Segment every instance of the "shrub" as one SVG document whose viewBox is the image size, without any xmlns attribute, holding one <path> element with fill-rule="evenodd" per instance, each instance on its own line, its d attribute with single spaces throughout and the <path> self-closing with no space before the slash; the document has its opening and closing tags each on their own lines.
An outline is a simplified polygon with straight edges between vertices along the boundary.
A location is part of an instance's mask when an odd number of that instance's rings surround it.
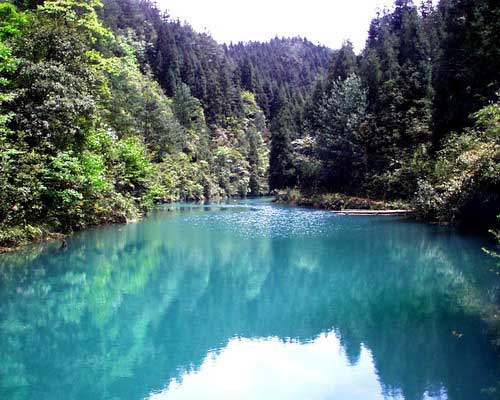
<svg viewBox="0 0 500 400">
<path fill-rule="evenodd" d="M 415 201 L 415 206 L 423 216 L 441 221 L 452 221 L 472 222 L 480 225 L 491 226 L 494 222 L 500 206 L 500 102 L 486 107 L 474 115 L 476 122 L 474 129 L 470 129 L 460 134 L 452 134 L 448 139 L 439 153 L 433 169 L 427 179 L 419 182 L 419 188 Z"/>
</svg>

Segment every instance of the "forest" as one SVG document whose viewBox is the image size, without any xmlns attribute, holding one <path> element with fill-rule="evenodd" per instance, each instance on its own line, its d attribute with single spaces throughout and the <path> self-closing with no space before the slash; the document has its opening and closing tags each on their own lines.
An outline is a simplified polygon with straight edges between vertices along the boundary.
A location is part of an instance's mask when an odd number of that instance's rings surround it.
<svg viewBox="0 0 500 400">
<path fill-rule="evenodd" d="M 365 48 L 357 55 L 349 40 L 339 49 L 330 49 L 301 38 L 275 38 L 267 42 L 219 44 L 212 37 L 170 17 L 149 0 L 15 0 L 0 3 L 0 246 L 13 246 L 57 233 L 67 233 L 99 224 L 131 221 L 149 212 L 156 204 L 174 201 L 199 201 L 294 192 L 296 197 L 331 194 L 409 205 L 424 220 L 467 224 L 483 228 L 494 228 L 500 209 L 500 8 L 496 0 L 425 0 L 419 5 L 410 0 L 396 0 L 392 9 L 380 11 L 371 21 Z"/>
</svg>

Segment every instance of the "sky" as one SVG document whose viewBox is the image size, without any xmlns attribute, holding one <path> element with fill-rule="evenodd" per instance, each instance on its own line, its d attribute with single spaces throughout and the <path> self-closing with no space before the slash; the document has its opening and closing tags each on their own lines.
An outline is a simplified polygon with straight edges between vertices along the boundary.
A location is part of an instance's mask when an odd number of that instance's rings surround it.
<svg viewBox="0 0 500 400">
<path fill-rule="evenodd" d="M 220 43 L 226 43 L 244 41 L 267 41 L 275 37 L 291 37 L 298 36 L 305 37 L 314 43 L 324 45 L 334 49 L 339 48 L 344 40 L 348 39 L 352 41 L 357 52 L 363 49 L 371 19 L 376 15 L 376 11 L 385 7 L 392 7 L 394 0 L 242 0 L 157 0 L 157 4 L 160 9 L 165 10 L 175 19 L 186 21 L 198 32 L 208 32 Z"/>
</svg>

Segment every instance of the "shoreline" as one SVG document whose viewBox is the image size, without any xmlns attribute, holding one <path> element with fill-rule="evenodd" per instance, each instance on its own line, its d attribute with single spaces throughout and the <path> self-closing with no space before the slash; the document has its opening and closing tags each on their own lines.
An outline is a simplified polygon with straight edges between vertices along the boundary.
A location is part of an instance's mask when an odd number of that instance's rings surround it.
<svg viewBox="0 0 500 400">
<path fill-rule="evenodd" d="M 412 216 L 416 215 L 416 211 L 409 209 L 387 210 L 381 210 L 359 209 L 346 209 L 338 211 L 331 211 L 339 215 L 362 216 Z"/>
<path fill-rule="evenodd" d="M 22 250 L 29 245 L 39 243 L 59 241 L 63 241 L 67 238 L 75 233 L 99 227 L 110 225 L 123 225 L 135 223 L 143 219 L 148 214 L 144 214 L 127 220 L 123 222 L 105 222 L 98 224 L 87 226 L 81 229 L 66 233 L 56 232 L 52 232 L 44 228 L 38 227 L 42 233 L 38 236 L 30 238 L 26 238 L 18 242 L 11 245 L 0 245 L 0 255 L 11 253 Z"/>
<path fill-rule="evenodd" d="M 68 237 L 72 233 L 66 234 L 54 232 L 50 232 L 39 237 L 31 240 L 27 240 L 16 244 L 12 246 L 0 246 L 0 255 L 14 252 L 19 251 L 31 244 L 37 243 L 57 241 L 58 240 L 63 240 Z"/>
<path fill-rule="evenodd" d="M 63 240 L 76 232 L 84 231 L 89 229 L 111 225 L 125 225 L 139 222 L 148 216 L 149 213 L 141 213 L 131 218 L 121 221 L 107 221 L 93 225 L 86 226 L 80 229 L 67 233 L 53 232 L 45 226 L 30 226 L 38 233 L 30 237 L 26 237 L 9 245 L 0 245 L 0 255 L 14 252 L 22 250 L 27 246 L 36 243 L 51 242 L 59 240 Z M 191 201 L 195 203 L 206 203 L 212 201 L 220 201 L 248 199 L 266 197 L 268 196 L 247 196 L 249 197 L 217 198 L 209 200 L 195 201 Z M 176 200 L 177 201 L 167 201 L 156 204 L 156 206 L 150 211 L 158 210 L 161 206 L 179 202 L 183 202 L 183 200 Z M 189 200 L 184 200 L 187 202 L 192 202 Z"/>
<path fill-rule="evenodd" d="M 401 201 L 384 201 L 346 195 L 338 193 L 327 193 L 305 194 L 296 189 L 281 190 L 276 194 L 275 201 L 279 203 L 295 206 L 300 206 L 318 209 L 329 210 L 342 215 L 365 216 L 369 215 L 388 216 L 402 215 L 415 217 L 417 213 L 408 203 Z"/>
</svg>

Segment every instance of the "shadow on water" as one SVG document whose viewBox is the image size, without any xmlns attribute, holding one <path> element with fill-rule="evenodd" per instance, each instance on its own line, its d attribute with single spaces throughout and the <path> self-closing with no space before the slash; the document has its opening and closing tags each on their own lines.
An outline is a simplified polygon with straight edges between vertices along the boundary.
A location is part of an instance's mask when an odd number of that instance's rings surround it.
<svg viewBox="0 0 500 400">
<path fill-rule="evenodd" d="M 329 333 L 337 336 L 348 367 L 357 365 L 364 350 L 370 352 L 379 387 L 371 398 L 402 398 L 406 399 L 441 398 L 466 400 L 488 398 L 483 389 L 496 385 L 500 371 L 498 358 L 493 350 L 482 315 L 498 306 L 498 280 L 494 280 L 486 267 L 490 261 L 481 251 L 482 239 L 462 236 L 439 228 L 391 218 L 337 216 L 327 212 L 281 207 L 260 200 L 218 205 L 174 205 L 137 224 L 105 227 L 80 233 L 69 239 L 67 249 L 61 251 L 58 243 L 40 245 L 0 257 L 0 399 L 139 399 L 168 389 L 170 382 L 182 383 L 187 374 L 199 371 L 209 353 L 216 357 L 236 338 L 271 339 L 305 346 Z"/>
</svg>

